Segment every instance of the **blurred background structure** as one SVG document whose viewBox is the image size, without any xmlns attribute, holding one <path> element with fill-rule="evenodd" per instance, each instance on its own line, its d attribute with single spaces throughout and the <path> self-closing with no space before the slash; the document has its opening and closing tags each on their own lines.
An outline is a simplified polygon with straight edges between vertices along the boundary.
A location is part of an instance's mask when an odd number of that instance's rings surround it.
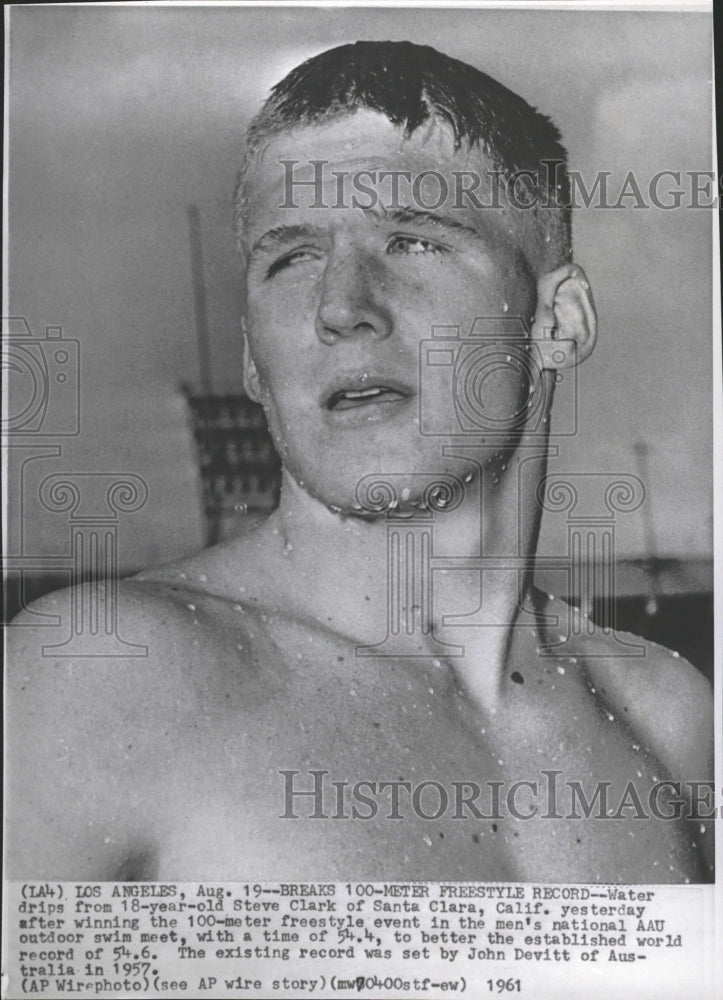
<svg viewBox="0 0 723 1000">
<path fill-rule="evenodd" d="M 245 126 L 271 85 L 305 57 L 356 38 L 407 39 L 426 44 L 480 67 L 553 118 L 588 189 L 603 170 L 613 201 L 632 171 L 646 196 L 649 180 L 662 171 L 703 172 L 711 166 L 711 21 L 704 13 L 457 9 L 57 6 L 26 5 L 10 9 L 8 245 L 9 313 L 26 321 L 28 331 L 10 366 L 10 413 L 30 412 L 38 365 L 43 368 L 50 396 L 46 421 L 12 431 L 8 472 L 8 611 L 44 591 L 68 582 L 68 569 L 58 570 L 68 546 L 68 516 L 42 504 L 39 485 L 53 472 L 126 472 L 141 477 L 148 487 L 148 500 L 118 525 L 118 560 L 122 574 L 175 558 L 237 530 L 246 510 L 263 512 L 277 501 L 278 464 L 256 406 L 242 396 L 240 324 L 244 292 L 232 225 L 232 196 Z M 629 197 L 620 209 L 579 208 L 574 217 L 575 255 L 591 276 L 600 318 L 599 345 L 593 358 L 580 369 L 579 434 L 565 441 L 558 468 L 638 474 L 646 482 L 647 503 L 618 524 L 617 626 L 653 636 L 709 670 L 712 660 L 712 212 L 703 208 L 641 208 Z M 544 519 L 540 552 L 558 552 L 566 540 L 555 518 Z M 56 347 L 57 331 L 78 350 Z"/>
</svg>

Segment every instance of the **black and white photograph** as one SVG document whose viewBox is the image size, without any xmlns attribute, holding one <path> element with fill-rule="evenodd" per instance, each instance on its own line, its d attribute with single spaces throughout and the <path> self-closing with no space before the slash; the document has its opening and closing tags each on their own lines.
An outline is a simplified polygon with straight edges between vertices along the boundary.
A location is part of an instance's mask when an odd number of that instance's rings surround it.
<svg viewBox="0 0 723 1000">
<path fill-rule="evenodd" d="M 712 8 L 708 6 L 234 4 L 15 4 L 6 8 L 3 380 L 5 668 L 4 877 L 14 894 L 3 919 L 7 998 L 83 989 L 96 996 L 422 996 L 459 988 L 473 995 L 560 996 L 547 973 L 568 976 L 565 996 L 682 997 L 694 988 L 678 977 L 699 970 L 698 996 L 714 998 L 717 684 L 714 695 L 714 439 L 720 444 L 721 395 Z M 160 937 L 171 965 L 140 951 Z"/>
</svg>

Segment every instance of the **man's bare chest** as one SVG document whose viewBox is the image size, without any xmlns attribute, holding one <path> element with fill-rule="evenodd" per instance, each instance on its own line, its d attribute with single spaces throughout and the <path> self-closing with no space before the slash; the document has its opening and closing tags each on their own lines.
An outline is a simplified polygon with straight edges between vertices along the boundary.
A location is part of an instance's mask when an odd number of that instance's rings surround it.
<svg viewBox="0 0 723 1000">
<path fill-rule="evenodd" d="M 655 764 L 574 685 L 549 687 L 532 669 L 526 671 L 531 690 L 524 700 L 506 699 L 497 718 L 466 703 L 446 663 L 427 659 L 397 662 L 359 656 L 354 646 L 320 628 L 253 631 L 249 626 L 234 658 L 228 637 L 201 686 L 193 668 L 194 721 L 178 729 L 184 734 L 161 759 L 153 784 L 152 826 L 159 844 L 159 878 L 178 878 L 189 872 L 221 879 L 356 879 L 664 881 L 689 869 L 692 862 L 673 823 L 645 823 L 618 808 L 628 780 L 640 784 L 642 797 L 655 778 Z"/>
</svg>

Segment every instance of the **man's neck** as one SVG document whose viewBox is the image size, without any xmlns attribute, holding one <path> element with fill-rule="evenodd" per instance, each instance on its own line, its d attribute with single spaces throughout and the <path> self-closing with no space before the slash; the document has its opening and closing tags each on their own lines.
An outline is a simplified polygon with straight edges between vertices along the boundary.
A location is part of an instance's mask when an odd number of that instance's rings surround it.
<svg viewBox="0 0 723 1000">
<path fill-rule="evenodd" d="M 338 513 L 311 496 L 284 472 L 280 506 L 266 524 L 265 534 L 283 569 L 289 602 L 302 616 L 348 637 L 355 644 L 361 663 L 365 656 L 428 658 L 433 662 L 447 659 L 471 695 L 488 704 L 493 701 L 509 661 L 513 644 L 523 625 L 534 625 L 534 619 L 524 609 L 531 579 L 531 563 L 540 522 L 533 488 L 545 469 L 544 448 L 530 448 L 465 476 L 463 500 L 443 502 L 438 508 L 400 506 L 372 515 L 360 516 L 359 512 Z"/>
</svg>

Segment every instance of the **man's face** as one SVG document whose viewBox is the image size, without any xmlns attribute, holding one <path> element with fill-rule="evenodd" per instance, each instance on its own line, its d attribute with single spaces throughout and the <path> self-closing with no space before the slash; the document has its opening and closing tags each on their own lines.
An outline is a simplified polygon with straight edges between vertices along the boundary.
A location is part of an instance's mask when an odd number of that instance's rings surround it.
<svg viewBox="0 0 723 1000">
<path fill-rule="evenodd" d="M 458 328 L 463 343 L 477 317 L 522 317 L 529 323 L 535 308 L 535 279 L 519 247 L 519 231 L 508 210 L 474 208 L 467 198 L 456 198 L 457 171 L 483 175 L 492 168 L 478 150 L 454 149 L 452 130 L 435 118 L 408 138 L 383 116 L 366 110 L 322 125 L 305 127 L 274 138 L 250 168 L 246 187 L 247 309 L 248 345 L 258 377 L 258 394 L 286 470 L 313 495 L 328 505 L 353 511 L 357 482 L 373 472 L 409 476 L 408 494 L 413 502 L 425 475 L 465 471 L 458 461 L 442 453 L 460 427 L 453 376 L 455 351 L 434 351 L 428 368 L 424 344 L 440 326 Z M 481 379 L 482 406 L 496 428 L 504 427 L 504 414 L 520 413 L 530 386 L 519 374 L 519 366 L 502 364 Z M 501 452 L 500 436 L 486 437 L 481 424 L 479 434 L 464 439 L 482 463 Z M 322 196 L 315 185 L 287 187 L 291 159 L 294 182 L 315 178 L 310 161 L 324 161 Z M 442 188 L 433 176 L 415 190 L 413 180 L 425 171 L 435 171 L 448 179 L 448 199 L 432 210 Z M 485 204 L 493 204 L 493 181 L 485 178 L 475 194 Z M 379 171 L 406 171 L 394 200 L 389 177 L 381 179 Z M 376 193 L 374 198 L 354 187 L 354 177 Z"/>
</svg>

